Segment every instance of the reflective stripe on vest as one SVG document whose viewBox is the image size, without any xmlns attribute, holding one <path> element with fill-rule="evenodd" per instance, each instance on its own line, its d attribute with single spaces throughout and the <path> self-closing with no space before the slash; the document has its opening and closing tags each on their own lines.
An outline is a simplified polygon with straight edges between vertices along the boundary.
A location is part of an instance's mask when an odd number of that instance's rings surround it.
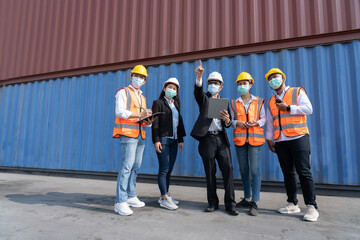
<svg viewBox="0 0 360 240">
<path fill-rule="evenodd" d="M 245 137 L 245 139 L 247 135 L 246 131 L 245 133 L 234 133 L 233 136 L 235 138 L 241 137 Z"/>
<path fill-rule="evenodd" d="M 135 122 L 139 119 L 133 118 L 125 119 L 118 117 L 116 117 L 113 134 L 114 139 L 115 138 L 119 138 L 121 135 L 133 138 L 137 138 L 140 134 L 143 139 L 145 139 L 145 123 L 141 124 Z M 136 113 L 141 113 L 141 109 L 142 105 L 146 110 L 146 100 L 144 96 L 140 95 L 141 101 L 141 106 L 140 104 L 134 90 L 128 87 L 124 87 L 126 88 L 123 88 L 126 92 L 127 97 L 126 110 Z"/>
<path fill-rule="evenodd" d="M 299 136 L 305 134 L 309 134 L 307 126 L 306 116 L 304 115 L 296 114 L 292 115 L 289 111 L 280 111 L 280 117 L 279 115 L 279 111 L 275 103 L 276 98 L 274 96 L 267 101 L 267 105 L 270 111 L 273 118 L 274 134 L 274 139 L 278 139 L 283 131 L 284 136 L 291 137 Z M 290 88 L 286 91 L 284 96 L 282 100 L 289 105 L 298 105 L 298 96 L 301 88 L 297 87 L 298 88 Z"/>
<path fill-rule="evenodd" d="M 289 117 L 299 116 L 300 117 L 304 115 L 302 115 L 296 114 L 292 115 L 289 113 L 281 113 L 280 115 L 281 119 Z M 279 117 L 277 114 L 276 116 L 272 118 L 275 120 L 279 119 Z"/>
<path fill-rule="evenodd" d="M 303 124 L 291 124 L 283 125 L 282 128 L 283 129 L 300 128 L 304 128 L 307 127 L 307 124 L 305 123 L 301 123 Z M 275 129 L 276 130 L 280 130 L 280 126 L 276 126 Z"/>
<path fill-rule="evenodd" d="M 231 106 L 233 110 L 235 117 L 234 115 L 235 120 L 246 122 L 248 116 L 248 121 L 251 122 L 258 121 L 259 119 L 261 108 L 264 100 L 256 96 L 256 100 L 252 101 L 249 106 L 247 115 L 244 105 L 239 101 L 237 102 L 234 100 L 231 101 Z M 248 139 L 249 144 L 253 146 L 258 146 L 262 145 L 265 141 L 263 130 L 261 127 L 253 127 L 246 129 L 242 129 L 238 126 L 233 133 L 233 140 L 235 145 L 239 146 L 243 146 Z"/>
<path fill-rule="evenodd" d="M 131 107 L 131 96 L 130 92 L 128 88 L 125 88 L 126 94 L 126 96 L 130 96 L 130 102 L 128 98 L 127 100 L 127 105 L 126 110 L 130 111 Z"/>
<path fill-rule="evenodd" d="M 126 124 L 115 124 L 115 128 L 123 128 L 134 129 L 138 130 L 139 128 L 139 126 L 138 125 Z M 141 126 L 141 130 L 144 131 L 145 129 L 145 127 Z"/>
<path fill-rule="evenodd" d="M 263 134 L 249 133 L 249 139 L 250 137 L 257 138 L 263 138 L 264 135 Z M 239 137 L 245 137 L 248 135 L 245 133 L 236 133 L 232 136 L 234 136 L 234 138 Z"/>
</svg>

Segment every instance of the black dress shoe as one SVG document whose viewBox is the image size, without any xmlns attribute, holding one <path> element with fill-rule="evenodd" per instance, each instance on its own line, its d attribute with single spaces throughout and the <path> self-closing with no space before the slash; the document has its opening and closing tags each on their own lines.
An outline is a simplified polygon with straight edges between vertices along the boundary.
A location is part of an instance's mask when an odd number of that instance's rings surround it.
<svg viewBox="0 0 360 240">
<path fill-rule="evenodd" d="M 210 205 L 206 208 L 205 209 L 204 211 L 207 212 L 213 212 L 218 209 L 218 206 Z"/>
<path fill-rule="evenodd" d="M 233 208 L 229 208 L 231 209 L 226 209 L 227 212 L 231 215 L 235 216 L 240 215 L 238 214 L 240 213 Z"/>
<path fill-rule="evenodd" d="M 258 206 L 257 205 L 253 200 L 251 203 L 250 212 L 249 210 L 249 215 L 256 216 L 259 214 Z"/>
<path fill-rule="evenodd" d="M 242 200 L 243 201 L 241 201 L 236 204 L 236 208 L 246 208 L 251 206 L 251 202 L 250 201 L 246 201 L 244 197 Z"/>
</svg>

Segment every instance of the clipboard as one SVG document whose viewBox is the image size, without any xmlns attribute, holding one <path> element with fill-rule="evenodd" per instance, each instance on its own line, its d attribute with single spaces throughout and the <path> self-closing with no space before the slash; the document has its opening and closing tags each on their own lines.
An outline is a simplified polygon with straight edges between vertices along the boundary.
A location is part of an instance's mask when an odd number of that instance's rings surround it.
<svg viewBox="0 0 360 240">
<path fill-rule="evenodd" d="M 134 123 L 139 123 L 143 121 L 151 118 L 158 115 L 162 115 L 166 113 L 164 112 L 158 112 L 154 113 L 147 117 L 143 118 L 141 118 L 137 121 Z"/>
<path fill-rule="evenodd" d="M 207 118 L 219 118 L 219 115 L 221 111 L 228 110 L 229 103 L 229 99 L 225 98 L 209 98 L 209 103 L 208 114 Z"/>
</svg>

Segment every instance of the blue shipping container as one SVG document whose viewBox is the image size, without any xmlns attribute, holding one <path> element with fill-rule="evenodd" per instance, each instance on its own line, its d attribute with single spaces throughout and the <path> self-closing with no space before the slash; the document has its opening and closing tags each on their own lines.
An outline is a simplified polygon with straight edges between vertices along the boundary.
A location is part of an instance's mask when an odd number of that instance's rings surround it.
<svg viewBox="0 0 360 240">
<path fill-rule="evenodd" d="M 119 140 L 111 139 L 115 117 L 115 92 L 120 88 L 129 84 L 130 70 L 120 71 L 57 79 L 31 83 L 11 85 L 0 88 L 0 123 L 2 127 L 0 134 L 0 166 L 26 167 L 96 171 L 117 171 L 121 155 Z M 316 183 L 360 185 L 360 144 L 357 138 L 360 132 L 360 41 L 268 52 L 203 60 L 206 78 L 212 70 L 222 73 L 225 83 L 221 95 L 231 99 L 238 98 L 235 81 L 238 74 L 243 71 L 251 73 L 255 81 L 251 94 L 267 99 L 273 95 L 263 75 L 272 67 L 279 67 L 286 73 L 288 86 L 304 86 L 313 105 L 314 113 L 308 117 L 311 143 L 311 165 Z M 198 63 L 193 61 L 148 67 L 149 78 L 143 89 L 150 109 L 154 99 L 158 98 L 164 81 L 170 77 L 177 77 L 181 83 L 180 93 L 182 104 L 182 112 L 187 133 L 184 151 L 179 153 L 173 175 L 184 176 L 204 176 L 202 162 L 197 149 L 198 143 L 189 135 L 198 114 L 198 108 L 193 95 L 195 76 L 194 70 Z M 270 152 L 265 144 L 262 149 L 262 180 L 283 181 L 276 155 Z M 147 129 L 146 148 L 140 173 L 156 174 L 158 167 L 157 159 L 151 140 L 151 131 Z M 234 174 L 236 178 L 240 177 L 234 146 L 231 147 L 234 166 Z M 232 131 L 228 130 L 231 139 Z"/>
</svg>

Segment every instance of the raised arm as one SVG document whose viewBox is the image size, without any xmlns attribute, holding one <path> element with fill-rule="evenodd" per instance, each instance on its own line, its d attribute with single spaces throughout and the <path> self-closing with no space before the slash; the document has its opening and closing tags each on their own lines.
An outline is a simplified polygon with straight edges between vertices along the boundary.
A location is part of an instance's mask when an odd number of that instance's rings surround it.
<svg viewBox="0 0 360 240">
<path fill-rule="evenodd" d="M 194 89 L 194 95 L 197 102 L 199 106 L 200 107 L 201 107 L 206 97 L 205 93 L 203 92 L 202 77 L 204 70 L 202 67 L 202 63 L 200 59 L 199 61 L 199 65 L 195 70 L 195 72 L 197 76 Z"/>
</svg>

